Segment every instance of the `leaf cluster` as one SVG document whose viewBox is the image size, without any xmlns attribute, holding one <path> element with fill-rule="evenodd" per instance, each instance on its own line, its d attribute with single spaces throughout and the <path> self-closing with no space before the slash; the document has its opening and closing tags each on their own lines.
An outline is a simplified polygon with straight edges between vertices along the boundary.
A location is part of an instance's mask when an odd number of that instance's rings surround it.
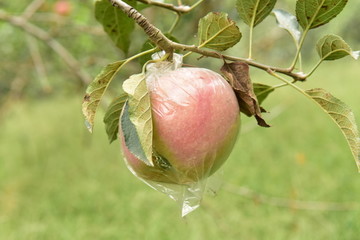
<svg viewBox="0 0 360 240">
<path fill-rule="evenodd" d="M 191 46 L 179 43 L 177 39 L 171 35 L 173 28 L 159 41 L 154 42 L 152 36 L 157 33 L 151 32 L 151 24 L 147 22 L 145 31 L 153 42 L 145 41 L 142 47 L 144 52 L 125 60 L 108 65 L 89 86 L 84 100 L 83 111 L 90 129 L 92 129 L 94 116 L 100 100 L 112 79 L 125 63 L 136 58 L 142 58 L 142 64 L 149 60 L 149 48 L 161 48 L 161 40 L 167 40 L 175 50 L 188 51 L 185 57 L 194 52 L 207 56 L 216 57 L 224 60 L 224 64 L 221 70 L 233 88 L 236 94 L 243 113 L 248 116 L 254 116 L 260 126 L 269 127 L 261 115 L 264 110 L 260 105 L 272 93 L 279 87 L 290 86 L 318 104 L 335 122 L 342 132 L 347 140 L 360 170 L 360 140 L 357 126 L 350 108 L 344 103 L 323 89 L 317 89 L 304 90 L 297 85 L 298 82 L 307 80 L 323 61 L 337 60 L 346 56 L 351 56 L 357 60 L 359 56 L 359 51 L 354 51 L 340 36 L 329 34 L 319 39 L 316 45 L 319 61 L 308 73 L 303 73 L 303 68 L 301 60 L 301 51 L 309 31 L 327 24 L 340 14 L 347 4 L 347 0 L 296 0 L 295 15 L 281 9 L 275 9 L 277 0 L 236 0 L 235 7 L 240 17 L 249 30 L 249 54 L 247 58 L 226 55 L 222 52 L 229 50 L 239 42 L 243 35 L 235 21 L 229 18 L 227 13 L 221 12 L 210 12 L 199 20 L 198 27 L 198 44 Z M 123 86 L 127 96 L 118 97 L 110 106 L 105 118 L 107 132 L 111 141 L 116 140 L 116 133 L 119 127 L 115 124 L 120 120 L 122 129 L 125 129 L 125 142 L 132 152 L 146 163 L 152 166 L 152 139 L 151 114 L 148 93 L 144 79 L 144 75 L 137 75 L 129 78 Z M 293 61 L 288 68 L 281 68 L 258 63 L 252 59 L 252 34 L 255 28 L 266 18 L 271 15 L 275 17 L 277 26 L 287 31 L 293 39 L 296 49 Z M 127 53 L 130 45 L 130 35 L 134 28 L 134 21 L 126 17 L 125 13 L 114 7 L 106 0 L 97 0 L 95 6 L 95 16 L 118 47 Z M 283 82 L 283 85 L 266 85 L 251 82 L 250 77 L 249 67 L 258 67 Z M 177 25 L 179 19 L 187 12 L 177 12 L 175 6 L 157 4 L 156 7 L 160 6 L 176 12 L 178 17 L 173 26 Z M 126 2 L 136 8 L 137 1 L 122 1 Z M 292 81 L 285 78 L 287 76 L 293 77 Z"/>
</svg>

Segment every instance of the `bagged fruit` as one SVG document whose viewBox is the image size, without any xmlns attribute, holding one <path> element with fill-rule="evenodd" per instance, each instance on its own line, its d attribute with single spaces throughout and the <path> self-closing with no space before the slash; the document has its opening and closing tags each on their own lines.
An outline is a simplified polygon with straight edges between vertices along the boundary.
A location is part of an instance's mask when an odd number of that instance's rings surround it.
<svg viewBox="0 0 360 240">
<path fill-rule="evenodd" d="M 127 165 L 133 174 L 152 187 L 168 195 L 175 200 L 181 203 L 183 216 L 190 212 L 198 207 L 205 189 L 206 183 L 209 176 L 216 172 L 228 157 L 236 141 L 240 125 L 240 115 L 238 102 L 233 90 L 226 80 L 219 74 L 208 69 L 200 68 L 182 67 L 182 55 L 174 54 L 173 61 L 160 61 L 148 64 L 146 74 L 146 84 L 150 97 L 151 113 L 153 128 L 153 154 L 152 161 L 154 166 L 148 165 L 133 154 L 126 144 L 127 135 L 122 131 L 121 122 L 119 132 L 122 151 Z M 162 57 L 159 53 L 154 55 L 153 59 Z"/>
</svg>

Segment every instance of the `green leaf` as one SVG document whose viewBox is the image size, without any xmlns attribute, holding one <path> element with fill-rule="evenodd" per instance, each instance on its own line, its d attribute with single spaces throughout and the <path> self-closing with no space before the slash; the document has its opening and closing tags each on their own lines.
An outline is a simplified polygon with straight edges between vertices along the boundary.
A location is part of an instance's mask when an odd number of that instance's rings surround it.
<svg viewBox="0 0 360 240">
<path fill-rule="evenodd" d="M 253 83 L 253 89 L 258 101 L 259 105 L 261 105 L 263 101 L 267 98 L 270 93 L 274 91 L 274 88 L 272 86 L 264 85 L 266 84 L 257 83 Z"/>
<path fill-rule="evenodd" d="M 133 75 L 123 83 L 123 87 L 124 91 L 128 94 L 128 110 L 129 118 L 136 130 L 137 135 L 139 139 L 139 144 L 142 152 L 137 150 L 139 146 L 134 146 L 134 142 L 127 146 L 132 153 L 141 160 L 148 165 L 153 165 L 152 158 L 152 154 L 153 148 L 152 144 L 153 134 L 153 130 L 151 110 L 150 95 L 146 83 L 146 75 L 143 73 L 139 74 Z"/>
<path fill-rule="evenodd" d="M 321 106 L 324 111 L 333 119 L 341 130 L 347 140 L 359 170 L 360 170 L 360 139 L 358 130 L 354 115 L 350 108 L 344 103 L 340 100 L 336 98 L 326 91 L 318 88 L 316 89 L 307 90 L 306 93 Z"/>
<path fill-rule="evenodd" d="M 127 94 L 123 93 L 123 94 L 113 100 L 107 109 L 104 118 L 105 127 L 108 138 L 110 143 L 117 139 L 118 134 L 119 130 L 119 119 L 124 105 L 127 100 L 128 99 Z"/>
<path fill-rule="evenodd" d="M 110 83 L 116 74 L 126 62 L 126 60 L 122 60 L 109 64 L 105 67 L 102 70 L 96 77 L 93 82 L 89 84 L 87 88 L 86 93 L 83 100 L 82 107 L 82 111 L 85 117 L 85 123 L 89 131 L 92 132 L 93 127 L 94 123 L 95 113 L 96 115 L 97 108 L 104 93 Z"/>
<path fill-rule="evenodd" d="M 303 29 L 311 29 L 319 27 L 327 23 L 338 15 L 343 9 L 348 1 L 349 0 L 298 0 L 296 4 L 296 14 L 298 21 Z"/>
<path fill-rule="evenodd" d="M 317 51 L 321 59 L 326 60 L 334 60 L 342 58 L 349 55 L 353 57 L 354 59 L 358 59 L 359 57 L 359 51 L 352 51 L 352 50 L 348 44 L 340 37 L 336 35 L 327 35 L 320 39 L 316 45 Z"/>
<path fill-rule="evenodd" d="M 130 46 L 131 40 L 130 36 L 133 31 L 135 26 L 135 22 L 119 9 L 111 5 L 110 1 L 106 0 L 97 0 L 95 3 L 95 16 L 96 20 L 102 24 L 105 31 L 110 37 L 117 47 L 124 51 L 125 54 L 127 54 Z M 137 2 L 134 0 L 123 0 L 125 2 L 134 7 L 135 7 Z"/>
<path fill-rule="evenodd" d="M 198 31 L 198 35 L 200 39 L 200 46 L 205 47 L 219 51 L 223 51 L 233 46 L 240 41 L 242 35 L 239 29 L 234 21 L 228 18 L 228 14 L 224 13 L 213 13 L 211 12 L 204 17 L 200 19 L 199 24 Z"/>
<path fill-rule="evenodd" d="M 126 103 L 125 101 L 124 109 L 120 117 L 120 119 L 121 129 L 124 137 L 125 143 L 128 148 L 133 155 L 140 159 L 144 161 L 144 159 L 146 160 L 147 158 L 141 144 L 139 136 L 137 132 L 137 130 L 134 124 L 131 120 L 130 118 L 129 105 L 128 100 Z"/>
<path fill-rule="evenodd" d="M 284 29 L 289 32 L 297 44 L 299 43 L 301 36 L 300 27 L 295 16 L 291 14 L 286 11 L 280 9 L 276 9 L 272 11 L 276 19 L 277 24 L 279 27 Z"/>
<path fill-rule="evenodd" d="M 152 6 L 152 5 L 147 4 L 139 2 L 137 2 L 136 9 L 137 11 L 141 11 Z"/>
<path fill-rule="evenodd" d="M 271 12 L 274 7 L 276 3 L 276 0 L 237 0 L 236 4 L 237 10 L 240 16 L 245 23 L 251 27 L 254 27 L 264 20 Z"/>
</svg>

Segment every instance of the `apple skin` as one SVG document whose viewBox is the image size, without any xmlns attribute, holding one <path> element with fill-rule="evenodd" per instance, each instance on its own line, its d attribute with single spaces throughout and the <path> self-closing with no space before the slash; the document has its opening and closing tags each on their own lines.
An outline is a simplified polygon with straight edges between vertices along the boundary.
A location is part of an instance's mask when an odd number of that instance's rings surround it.
<svg viewBox="0 0 360 240">
<path fill-rule="evenodd" d="M 65 0 L 59 0 L 55 3 L 54 8 L 54 12 L 62 16 L 69 16 L 72 11 L 72 7 L 69 1 Z"/>
<path fill-rule="evenodd" d="M 148 77 L 147 84 L 150 93 L 154 131 L 153 138 L 154 151 L 168 162 L 164 167 L 164 162 L 154 158 L 155 166 L 148 166 L 132 154 L 125 144 L 121 128 L 120 137 L 123 154 L 130 170 L 137 176 L 146 180 L 169 183 L 186 184 L 198 181 L 214 173 L 227 159 L 236 141 L 240 126 L 240 117 L 239 106 L 233 90 L 226 80 L 216 73 L 210 70 L 201 68 L 178 68 L 178 69 L 160 74 L 155 78 Z"/>
</svg>

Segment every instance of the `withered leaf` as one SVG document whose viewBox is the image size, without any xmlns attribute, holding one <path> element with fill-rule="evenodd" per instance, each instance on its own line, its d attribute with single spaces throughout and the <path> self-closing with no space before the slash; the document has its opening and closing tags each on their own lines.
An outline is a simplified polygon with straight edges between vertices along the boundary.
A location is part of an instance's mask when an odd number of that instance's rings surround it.
<svg viewBox="0 0 360 240">
<path fill-rule="evenodd" d="M 234 90 L 238 100 L 240 108 L 240 111 L 248 116 L 255 116 L 256 119 L 259 126 L 266 127 L 270 127 L 262 117 L 260 113 L 264 110 L 260 106 L 258 102 L 257 98 L 254 92 L 252 83 L 250 77 L 248 64 L 241 62 L 237 62 L 227 63 L 225 62 L 221 69 L 221 71 L 228 80 L 230 84 Z"/>
</svg>

